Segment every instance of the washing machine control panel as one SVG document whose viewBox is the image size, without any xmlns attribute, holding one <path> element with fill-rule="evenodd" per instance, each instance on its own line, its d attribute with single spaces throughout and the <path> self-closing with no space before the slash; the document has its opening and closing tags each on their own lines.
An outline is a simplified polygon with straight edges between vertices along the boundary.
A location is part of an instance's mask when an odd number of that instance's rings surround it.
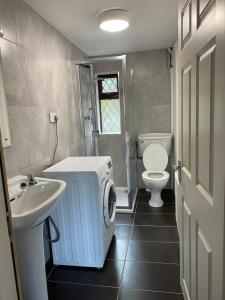
<svg viewBox="0 0 225 300">
<path fill-rule="evenodd" d="M 111 159 L 107 161 L 103 167 L 101 171 L 101 175 L 99 179 L 100 183 L 102 184 L 102 183 L 110 178 L 113 179 L 113 166 L 112 161 Z"/>
<path fill-rule="evenodd" d="M 109 161 L 107 164 L 108 168 L 111 169 L 112 167 L 112 161 Z"/>
</svg>

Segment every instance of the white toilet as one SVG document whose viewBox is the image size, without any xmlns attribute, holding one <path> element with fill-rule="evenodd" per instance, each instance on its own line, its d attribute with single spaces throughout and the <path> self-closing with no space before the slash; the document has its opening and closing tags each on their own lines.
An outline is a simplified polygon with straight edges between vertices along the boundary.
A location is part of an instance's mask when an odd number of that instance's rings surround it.
<svg viewBox="0 0 225 300">
<path fill-rule="evenodd" d="M 169 173 L 165 171 L 168 164 L 168 156 L 170 152 L 171 146 L 172 134 L 153 133 L 155 134 L 147 134 L 139 135 L 138 138 L 139 148 L 143 158 L 143 163 L 146 170 L 142 174 L 142 179 L 145 185 L 146 189 L 151 191 L 151 198 L 149 201 L 149 205 L 153 207 L 159 207 L 163 206 L 163 201 L 161 198 L 161 193 L 162 189 L 164 189 L 168 182 L 170 175 Z"/>
<path fill-rule="evenodd" d="M 167 184 L 170 176 L 168 172 L 165 171 L 168 163 L 168 157 L 167 152 L 163 146 L 159 144 L 151 144 L 144 150 L 143 157 L 143 163 L 146 171 L 142 173 L 142 178 L 147 189 L 151 191 L 151 198 L 149 201 L 149 205 L 153 207 L 159 207 L 163 206 L 163 201 L 161 198 L 161 191 Z"/>
</svg>

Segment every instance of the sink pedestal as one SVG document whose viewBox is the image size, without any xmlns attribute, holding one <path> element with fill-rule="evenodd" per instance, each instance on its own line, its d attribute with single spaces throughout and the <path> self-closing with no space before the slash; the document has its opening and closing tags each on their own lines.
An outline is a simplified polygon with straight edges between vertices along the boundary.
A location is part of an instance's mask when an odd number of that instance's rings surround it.
<svg viewBox="0 0 225 300">
<path fill-rule="evenodd" d="M 24 228 L 20 230 L 16 230 L 15 234 L 16 238 L 16 247 L 18 256 L 21 281 L 22 288 L 24 300 L 48 300 L 47 284 L 46 280 L 45 263 L 44 251 L 43 238 L 43 221 L 40 225 L 30 228 Z"/>
</svg>

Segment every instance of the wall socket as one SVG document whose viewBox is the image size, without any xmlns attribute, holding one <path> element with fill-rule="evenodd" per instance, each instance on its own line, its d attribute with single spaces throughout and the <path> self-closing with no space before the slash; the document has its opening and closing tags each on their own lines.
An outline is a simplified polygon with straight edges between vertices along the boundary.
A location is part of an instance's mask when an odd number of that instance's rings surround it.
<svg viewBox="0 0 225 300">
<path fill-rule="evenodd" d="M 56 117 L 58 120 L 58 116 L 57 113 L 53 112 L 50 112 L 49 115 L 49 122 L 51 123 L 55 123 L 56 121 Z"/>
</svg>

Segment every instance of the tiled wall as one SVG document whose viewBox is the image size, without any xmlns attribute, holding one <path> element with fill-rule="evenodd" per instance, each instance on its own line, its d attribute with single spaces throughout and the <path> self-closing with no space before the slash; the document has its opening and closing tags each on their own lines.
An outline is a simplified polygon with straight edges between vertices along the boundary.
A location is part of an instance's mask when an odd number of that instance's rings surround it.
<svg viewBox="0 0 225 300">
<path fill-rule="evenodd" d="M 133 134 L 136 136 L 141 133 L 156 132 L 171 132 L 171 82 L 170 69 L 167 65 L 167 55 L 166 50 L 154 50 L 156 51 L 151 51 L 132 53 L 127 55 L 127 72 L 129 83 L 129 100 L 135 108 L 134 112 L 130 111 L 130 122 L 134 124 Z M 141 159 L 138 159 L 137 163 L 138 179 L 138 183 L 139 187 L 144 187 L 142 180 L 141 175 L 144 170 L 143 164 Z"/>
<path fill-rule="evenodd" d="M 54 125 L 49 123 L 48 114 L 50 111 L 59 113 L 59 144 L 56 156 L 56 161 L 70 155 L 77 155 L 81 153 L 81 146 L 79 116 L 75 85 L 75 74 L 72 62 L 74 60 L 84 58 L 85 54 L 73 45 L 40 17 L 24 4 L 17 0 L 0 0 L 0 25 L 4 31 L 4 39 L 0 39 L 3 73 L 5 84 L 12 141 L 12 147 L 6 148 L 5 151 L 8 176 L 11 177 L 18 174 L 24 174 L 31 173 L 38 174 L 51 160 L 55 143 L 55 134 Z"/>
</svg>

